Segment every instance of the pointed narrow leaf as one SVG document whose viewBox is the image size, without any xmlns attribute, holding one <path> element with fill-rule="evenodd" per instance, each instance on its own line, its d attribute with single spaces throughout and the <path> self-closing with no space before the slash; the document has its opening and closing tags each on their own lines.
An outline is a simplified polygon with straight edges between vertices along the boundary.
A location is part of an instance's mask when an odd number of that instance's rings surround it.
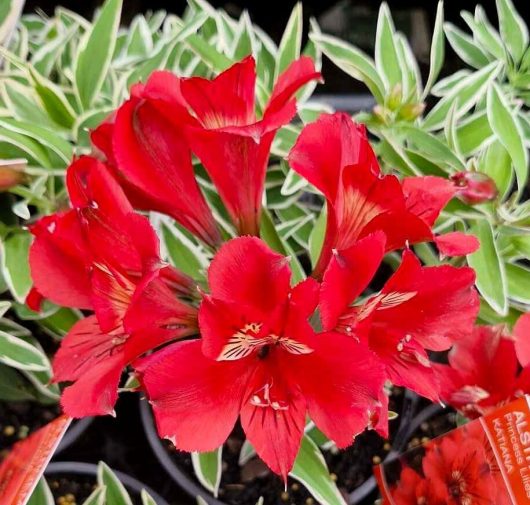
<svg viewBox="0 0 530 505">
<path fill-rule="evenodd" d="M 339 490 L 335 482 L 330 475 L 324 459 L 320 450 L 308 435 L 304 435 L 301 445 L 299 453 L 290 476 L 303 484 L 319 503 L 330 505 L 347 505 Z"/>
<path fill-rule="evenodd" d="M 154 499 L 144 490 L 143 489 L 141 493 L 142 505 L 157 505 Z"/>
<path fill-rule="evenodd" d="M 392 18 L 387 3 L 383 2 L 380 7 L 377 24 L 375 44 L 375 63 L 379 74 L 383 76 L 387 86 L 387 91 L 391 90 L 394 85 L 402 83 L 402 75 L 399 61 L 397 45 L 395 35 L 395 30 Z"/>
<path fill-rule="evenodd" d="M 191 454 L 193 468 L 196 476 L 200 483 L 216 497 L 217 497 L 221 480 L 222 470 L 222 446 L 216 450 L 208 452 L 200 453 L 195 452 Z"/>
<path fill-rule="evenodd" d="M 511 109 L 505 96 L 497 84 L 493 83 L 488 90 L 487 99 L 487 112 L 489 121 L 492 129 L 497 137 L 504 146 L 510 155 L 514 166 L 517 180 L 519 194 L 523 191 L 528 177 L 528 152 L 524 143 L 522 131 L 515 112 Z"/>
<path fill-rule="evenodd" d="M 436 81 L 443 64 L 445 56 L 445 47 L 444 32 L 443 28 L 444 20 L 443 1 L 438 2 L 434 28 L 431 45 L 430 58 L 430 65 L 428 79 L 423 92 L 423 99 L 427 96 L 432 87 Z"/>
<path fill-rule="evenodd" d="M 519 63 L 528 45 L 529 38 L 528 29 L 525 22 L 518 13 L 512 1 L 510 0 L 496 0 L 497 9 L 499 20 L 501 38 L 505 43 L 515 62 Z"/>
<path fill-rule="evenodd" d="M 29 268 L 29 249 L 32 239 L 30 233 L 25 231 L 11 234 L 4 239 L 0 241 L 0 263 L 2 275 L 8 286 L 14 299 L 20 303 L 24 303 L 25 299 L 31 288 L 32 284 Z"/>
<path fill-rule="evenodd" d="M 508 313 L 507 285 L 504 264 L 498 252 L 492 227 L 490 223 L 485 219 L 481 219 L 472 224 L 469 230 L 469 233 L 476 236 L 480 242 L 480 248 L 474 253 L 467 256 L 468 263 L 476 271 L 476 284 L 477 288 L 483 297 L 493 310 L 499 314 L 504 316 Z"/>
<path fill-rule="evenodd" d="M 368 88 L 378 103 L 384 103 L 385 87 L 372 59 L 362 51 L 352 45 L 332 36 L 312 32 L 310 37 L 326 56 L 339 68 L 354 78 L 363 82 Z"/>
<path fill-rule="evenodd" d="M 451 23 L 446 22 L 444 26 L 446 36 L 452 48 L 465 63 L 477 69 L 486 66 L 489 62 L 487 55 L 478 47 L 471 37 Z"/>
<path fill-rule="evenodd" d="M 55 503 L 52 493 L 44 477 L 42 477 L 39 481 L 27 503 L 27 505 L 54 505 Z"/>
<path fill-rule="evenodd" d="M 45 355 L 38 349 L 21 338 L 15 337 L 3 331 L 0 331 L 0 362 L 12 367 L 20 370 L 41 371 L 49 369 L 49 363 Z"/>
<path fill-rule="evenodd" d="M 108 71 L 116 42 L 122 6 L 122 0 L 107 0 L 100 12 L 90 31 L 86 33 L 79 47 L 74 71 L 75 77 L 75 88 L 79 102 L 84 110 L 89 109 L 95 98 L 99 94 Z"/>
<path fill-rule="evenodd" d="M 98 484 L 106 486 L 106 505 L 133 505 L 131 500 L 125 488 L 114 473 L 103 461 L 98 464 Z"/>
<path fill-rule="evenodd" d="M 95 489 L 82 505 L 106 505 L 106 486 L 100 486 Z"/>
<path fill-rule="evenodd" d="M 530 269 L 524 267 L 519 265 L 507 263 L 505 266 L 507 279 L 508 296 L 512 299 L 518 302 L 530 305 L 530 289 L 527 287 L 530 286 Z"/>
<path fill-rule="evenodd" d="M 275 81 L 281 73 L 289 66 L 289 64 L 300 56 L 302 36 L 302 25 L 303 21 L 302 12 L 302 4 L 299 2 L 295 4 L 280 42 L 276 64 L 274 77 Z"/>
</svg>

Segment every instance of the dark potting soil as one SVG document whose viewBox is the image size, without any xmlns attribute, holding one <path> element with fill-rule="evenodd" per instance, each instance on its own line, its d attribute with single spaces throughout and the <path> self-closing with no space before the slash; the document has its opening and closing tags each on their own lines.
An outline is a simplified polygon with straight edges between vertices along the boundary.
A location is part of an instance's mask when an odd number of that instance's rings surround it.
<svg viewBox="0 0 530 505">
<path fill-rule="evenodd" d="M 35 402 L 23 401 L 25 402 L 0 402 L 0 451 L 6 450 L 16 442 L 25 438 L 30 434 L 57 417 L 60 413 L 60 408 L 57 404 L 51 405 L 42 405 Z"/>
<path fill-rule="evenodd" d="M 218 498 L 229 505 L 255 505 L 262 496 L 266 505 L 311 505 L 316 503 L 304 486 L 292 479 L 288 479 L 287 490 L 280 478 L 268 470 L 265 464 L 256 457 L 247 462 L 242 467 L 239 463 L 239 457 L 244 438 L 242 428 L 238 425 L 223 448 L 223 472 Z M 331 474 L 336 481 L 340 491 L 346 496 L 372 476 L 373 464 L 380 462 L 387 455 L 399 424 L 398 419 L 390 422 L 390 437 L 387 442 L 374 431 L 368 431 L 358 436 L 354 444 L 346 450 L 323 450 L 323 454 Z M 171 443 L 166 442 L 166 447 L 175 463 L 188 474 L 190 478 L 195 479 L 191 459 L 188 454 L 175 450 Z M 402 411 L 403 397 L 403 390 L 395 388 L 390 398 L 390 409 L 398 413 Z M 373 498 L 368 498 L 362 503 L 373 504 Z"/>
<path fill-rule="evenodd" d="M 53 495 L 55 502 L 59 505 L 80 505 L 87 499 L 97 486 L 96 479 L 90 476 L 76 475 L 53 475 L 46 478 L 48 484 Z"/>
</svg>

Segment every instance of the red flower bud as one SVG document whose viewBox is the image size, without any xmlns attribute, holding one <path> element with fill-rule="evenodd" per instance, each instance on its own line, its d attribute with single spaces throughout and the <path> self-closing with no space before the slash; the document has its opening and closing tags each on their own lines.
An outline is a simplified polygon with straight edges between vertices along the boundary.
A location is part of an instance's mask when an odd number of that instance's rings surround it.
<svg viewBox="0 0 530 505">
<path fill-rule="evenodd" d="M 5 191 L 23 182 L 25 178 L 24 171 L 26 165 L 26 161 L 22 159 L 15 159 L 11 160 L 0 160 L 0 192 Z"/>
<path fill-rule="evenodd" d="M 462 171 L 451 176 L 451 179 L 455 186 L 458 190 L 457 195 L 461 200 L 468 204 L 473 205 L 494 200 L 498 196 L 498 191 L 494 180 L 486 174 L 480 172 Z"/>
</svg>

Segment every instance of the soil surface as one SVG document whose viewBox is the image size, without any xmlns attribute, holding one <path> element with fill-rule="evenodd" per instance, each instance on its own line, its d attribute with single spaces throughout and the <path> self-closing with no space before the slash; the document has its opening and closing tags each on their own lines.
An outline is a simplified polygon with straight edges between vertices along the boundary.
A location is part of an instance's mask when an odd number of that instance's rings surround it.
<svg viewBox="0 0 530 505">
<path fill-rule="evenodd" d="M 88 476 L 70 475 L 55 475 L 50 476 L 46 479 L 57 505 L 81 505 L 90 495 L 96 487 L 96 479 Z"/>
<path fill-rule="evenodd" d="M 25 438 L 29 435 L 55 418 L 60 414 L 60 409 L 58 405 L 43 406 L 34 402 L 25 401 L 23 402 L 12 402 L 10 403 L 0 402 L 0 451 L 4 451 L 16 442 Z"/>
</svg>

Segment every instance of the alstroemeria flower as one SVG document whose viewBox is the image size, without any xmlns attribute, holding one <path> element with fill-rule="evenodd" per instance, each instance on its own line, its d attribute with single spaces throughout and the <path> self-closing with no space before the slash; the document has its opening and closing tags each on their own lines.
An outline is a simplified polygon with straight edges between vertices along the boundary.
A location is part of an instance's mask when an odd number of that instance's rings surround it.
<svg viewBox="0 0 530 505">
<path fill-rule="evenodd" d="M 383 386 L 383 371 L 371 351 L 351 338 L 338 334 L 315 334 L 308 321 L 317 304 L 319 284 L 310 278 L 291 288 L 291 271 L 286 258 L 272 251 L 258 238 L 240 237 L 224 244 L 211 263 L 208 273 L 210 295 L 205 295 L 199 309 L 199 323 L 202 339 L 174 344 L 141 360 L 136 367 L 155 414 L 159 435 L 172 440 L 177 448 L 186 451 L 208 451 L 217 448 L 226 440 L 240 415 L 242 428 L 258 454 L 273 471 L 286 478 L 295 461 L 308 414 L 318 427 L 341 448 L 350 445 L 356 435 L 365 429 L 373 413 L 379 408 L 378 398 Z"/>
<path fill-rule="evenodd" d="M 443 437 L 439 440 L 427 446 L 427 451 L 422 463 L 423 470 L 426 479 L 434 485 L 445 487 L 447 494 L 447 505 L 465 505 L 469 504 L 486 505 L 495 505 L 497 492 L 496 483 L 484 443 L 473 437 L 467 437 L 463 431 L 455 431 L 452 435 Z"/>
<path fill-rule="evenodd" d="M 160 262 L 156 234 L 145 217 L 135 214 L 124 194 L 103 164 L 91 157 L 81 157 L 70 166 L 67 173 L 67 186 L 74 209 L 58 215 L 43 218 L 32 229 L 35 239 L 30 252 L 30 264 L 36 289 L 46 297 L 58 304 L 94 310 L 95 314 L 78 321 L 62 341 L 53 363 L 54 382 L 70 381 L 74 383 L 64 390 L 61 401 L 65 412 L 73 417 L 111 413 L 117 397 L 117 387 L 123 368 L 132 360 L 166 341 L 197 332 L 196 308 L 186 302 L 195 286 L 187 276 Z"/>
<path fill-rule="evenodd" d="M 434 401 L 438 400 L 439 387 L 426 350 L 440 351 L 450 348 L 452 344 L 466 338 L 471 331 L 478 312 L 478 296 L 473 287 L 475 275 L 471 268 L 457 268 L 450 266 L 424 267 L 409 249 L 404 252 L 401 265 L 385 284 L 381 291 L 357 305 L 352 305 L 369 285 L 381 263 L 386 249 L 384 233 L 377 232 L 361 240 L 348 249 L 335 252 L 324 274 L 320 297 L 320 310 L 324 331 L 337 331 L 367 344 L 385 366 L 388 379 L 394 384 L 407 387 Z"/>
<path fill-rule="evenodd" d="M 192 110 L 197 121 L 190 123 L 187 129 L 189 143 L 194 153 L 198 156 L 216 187 L 240 235 L 259 235 L 261 203 L 267 166 L 272 142 L 278 129 L 289 122 L 296 113 L 295 93 L 309 81 L 320 78 L 320 73 L 315 70 L 314 62 L 308 57 L 302 57 L 294 62 L 278 77 L 269 100 L 264 109 L 262 119 L 257 118 L 255 108 L 256 65 L 254 59 L 250 56 L 231 67 L 212 80 L 196 77 L 180 81 L 182 96 Z"/>
<path fill-rule="evenodd" d="M 191 158 L 191 152 L 182 129 L 184 123 L 178 119 L 188 116 L 179 91 L 180 80 L 168 72 L 155 72 L 145 85 L 141 84 L 135 85 L 131 91 L 131 98 L 120 107 L 115 116 L 104 123 L 92 133 L 92 140 L 97 147 L 104 152 L 111 165 L 119 175 L 119 180 L 133 203 L 139 208 L 153 210 L 169 215 L 208 245 L 217 246 L 221 240 L 217 225 L 196 180 Z"/>
<path fill-rule="evenodd" d="M 321 277 L 332 255 L 332 249 L 342 250 L 350 247 L 359 239 L 377 230 L 383 230 L 387 238 L 387 251 L 403 247 L 407 241 L 411 243 L 433 240 L 434 236 L 431 229 L 440 212 L 456 191 L 451 181 L 433 176 L 407 178 L 401 183 L 396 176 L 382 174 L 376 157 L 368 141 L 365 126 L 354 123 L 346 113 L 322 114 L 317 121 L 305 127 L 289 155 L 289 163 L 292 168 L 323 193 L 327 201 L 327 226 L 323 247 L 314 273 L 315 277 Z"/>
<path fill-rule="evenodd" d="M 411 468 L 405 467 L 401 472 L 399 481 L 391 492 L 393 505 L 447 505 L 448 501 L 447 490 L 439 481 L 432 481 L 424 478 Z M 384 501 L 382 505 L 389 505 L 389 501 Z"/>
<path fill-rule="evenodd" d="M 441 386 L 441 396 L 442 400 L 460 411 L 467 417 L 472 418 L 479 417 L 495 409 L 500 405 L 505 404 L 526 393 L 530 393 L 530 368 L 526 362 L 522 370 L 516 354 L 516 344 L 503 326 L 477 326 L 469 337 L 455 344 L 449 355 L 449 365 L 433 364 Z M 491 374 L 494 369 L 496 374 Z"/>
</svg>

